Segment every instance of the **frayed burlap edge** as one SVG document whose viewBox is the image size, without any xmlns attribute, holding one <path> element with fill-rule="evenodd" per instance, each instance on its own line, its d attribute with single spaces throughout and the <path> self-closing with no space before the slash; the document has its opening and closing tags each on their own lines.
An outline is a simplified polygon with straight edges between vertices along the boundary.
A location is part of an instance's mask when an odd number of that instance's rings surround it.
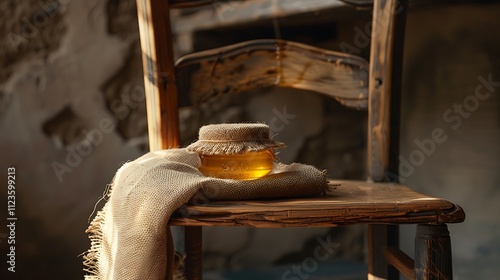
<svg viewBox="0 0 500 280">
<path fill-rule="evenodd" d="M 241 154 L 245 152 L 254 152 L 268 149 L 283 148 L 287 146 L 283 143 L 274 141 L 265 142 L 253 141 L 240 141 L 236 142 L 232 141 L 224 142 L 215 142 L 209 141 L 199 140 L 193 143 L 186 148 L 188 152 L 194 152 L 206 155 L 213 155 L 217 154 L 219 155 L 223 154 L 228 155 Z"/>
<path fill-rule="evenodd" d="M 89 235 L 89 238 L 91 242 L 91 248 L 83 254 L 83 258 L 84 270 L 89 275 L 85 275 L 85 279 L 90 280 L 98 280 L 98 261 L 100 258 L 100 251 L 103 234 L 102 232 L 102 228 L 105 216 L 105 208 L 98 212 L 94 218 L 85 232 Z"/>
<path fill-rule="evenodd" d="M 84 278 L 87 280 L 99 280 L 99 273 L 98 263 L 101 256 L 100 253 L 100 249 L 102 248 L 103 230 L 104 223 L 107 211 L 107 204 L 105 204 L 102 210 L 98 211 L 96 215 L 89 225 L 85 232 L 88 236 L 91 242 L 91 246 L 89 250 L 88 250 L 82 254 L 83 258 L 83 263 L 84 267 L 83 271 L 87 273 Z M 94 213 L 96 209 L 95 208 L 101 201 L 106 200 L 110 197 L 112 186 L 114 181 L 113 177 L 113 181 L 107 185 L 102 197 L 98 201 L 94 207 Z"/>
<path fill-rule="evenodd" d="M 103 231 L 102 230 L 107 212 L 106 204 L 102 210 L 98 211 L 96 215 L 89 225 L 85 232 L 88 236 L 91 242 L 91 248 L 82 254 L 84 267 L 83 271 L 87 273 L 84 277 L 85 280 L 104 280 L 99 278 L 100 273 L 99 272 L 98 264 L 101 257 L 100 252 L 102 247 Z M 173 280 L 186 280 L 184 275 L 185 261 L 185 255 L 175 252 L 174 253 L 174 267 Z M 109 197 L 112 183 L 105 192 L 104 197 Z"/>
</svg>

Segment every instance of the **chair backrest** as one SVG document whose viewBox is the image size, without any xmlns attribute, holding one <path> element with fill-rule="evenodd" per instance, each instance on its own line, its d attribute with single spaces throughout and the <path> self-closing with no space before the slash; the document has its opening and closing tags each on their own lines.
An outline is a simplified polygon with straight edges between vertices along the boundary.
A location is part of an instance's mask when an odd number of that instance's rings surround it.
<svg viewBox="0 0 500 280">
<path fill-rule="evenodd" d="M 207 4 L 214 2 L 209 0 L 137 0 L 144 70 L 150 149 L 155 150 L 179 147 L 179 126 L 178 107 L 198 104 L 220 94 L 244 91 L 256 87 L 278 86 L 296 88 L 322 93 L 334 98 L 344 105 L 351 107 L 368 109 L 368 169 L 369 179 L 374 181 L 397 180 L 398 176 L 399 134 L 399 108 L 403 34 L 407 1 L 387 0 L 373 0 L 372 36 L 369 65 L 361 58 L 351 55 L 319 49 L 301 44 L 277 40 L 258 40 L 193 54 L 180 59 L 176 67 L 174 63 L 171 24 L 169 15 L 170 7 L 186 7 Z M 363 5 L 368 1 L 358 1 Z"/>
<path fill-rule="evenodd" d="M 266 39 L 250 41 L 215 49 L 195 53 L 182 57 L 176 64 L 177 83 L 179 91 L 179 107 L 198 105 L 216 96 L 245 91 L 255 88 L 268 87 L 274 86 L 292 88 L 320 93 L 333 98 L 346 106 L 358 109 L 367 109 L 368 101 L 368 62 L 357 56 L 313 47 L 298 43 L 281 40 Z"/>
</svg>

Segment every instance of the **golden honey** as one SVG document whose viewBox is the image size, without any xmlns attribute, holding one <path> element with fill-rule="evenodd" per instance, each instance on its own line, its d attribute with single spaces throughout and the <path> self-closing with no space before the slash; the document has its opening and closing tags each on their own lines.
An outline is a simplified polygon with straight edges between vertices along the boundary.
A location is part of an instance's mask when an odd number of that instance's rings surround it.
<svg viewBox="0 0 500 280">
<path fill-rule="evenodd" d="M 207 176 L 226 179 L 249 180 L 261 178 L 271 172 L 273 168 L 273 164 L 275 157 L 274 151 L 270 149 L 253 152 L 246 152 L 241 154 L 221 155 L 206 155 L 200 154 L 201 164 L 199 169 L 203 174 Z"/>
</svg>

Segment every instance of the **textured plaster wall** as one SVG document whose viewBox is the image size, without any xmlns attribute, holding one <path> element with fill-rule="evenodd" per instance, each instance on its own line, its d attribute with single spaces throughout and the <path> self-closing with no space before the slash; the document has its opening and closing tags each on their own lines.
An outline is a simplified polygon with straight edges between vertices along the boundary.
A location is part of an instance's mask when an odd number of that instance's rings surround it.
<svg viewBox="0 0 500 280">
<path fill-rule="evenodd" d="M 1 31 L 0 38 L 2 52 L 0 57 L 2 68 L 0 128 L 1 169 L 6 170 L 7 166 L 15 165 L 17 172 L 16 198 L 17 216 L 17 271 L 14 279 L 28 279 L 36 276 L 43 279 L 76 279 L 82 277 L 80 255 L 88 246 L 88 240 L 84 233 L 93 206 L 120 164 L 141 154 L 137 146 L 126 141 L 111 126 L 120 123 L 106 105 L 107 100 L 103 87 L 112 83 L 112 78 L 123 67 L 130 43 L 108 32 L 106 6 L 104 1 L 2 1 Z M 52 4 L 59 5 L 53 16 L 47 16 L 43 24 L 34 25 L 32 33 L 22 33 L 27 23 L 43 13 L 45 5 Z M 14 48 L 8 38 L 14 35 L 23 40 Z M 5 267 L 5 242 L 2 238 L 2 268 Z M 142 80 L 130 81 L 129 86 L 142 86 Z M 1 191 L 2 202 L 6 192 Z M 135 106 L 144 106 L 142 101 Z"/>
<path fill-rule="evenodd" d="M 497 279 L 500 272 L 500 221 L 497 214 L 500 210 L 500 125 L 500 56 L 498 50 L 500 43 L 498 16 L 500 12 L 500 4 L 490 5 L 461 5 L 453 9 L 439 8 L 412 13 L 408 19 L 408 35 L 406 43 L 406 65 L 404 83 L 406 89 L 403 101 L 401 156 L 409 162 L 410 168 L 406 167 L 403 173 L 404 183 L 422 192 L 449 199 L 461 205 L 467 214 L 466 223 L 450 226 L 455 262 L 454 272 L 457 279 Z M 428 140 L 425 151 L 416 143 L 423 143 L 435 129 L 441 129 L 447 137 L 443 143 L 435 143 L 435 149 Z M 411 252 L 414 227 L 403 227 L 404 245 Z M 423 160 L 418 159 L 416 150 L 425 152 Z"/>
<path fill-rule="evenodd" d="M 17 182 L 16 186 L 18 271 L 15 278 L 5 278 L 5 232 L 0 230 L 2 279 L 82 279 L 80 254 L 90 246 L 84 230 L 94 205 L 120 165 L 143 154 L 147 149 L 146 126 L 139 44 L 134 1 L 34 0 L 0 1 L 0 169 L 4 174 L 8 166 L 16 166 Z M 481 6 L 458 6 L 414 12 L 409 16 L 403 106 L 402 155 L 406 157 L 418 147 L 413 140 L 427 138 L 435 127 L 444 128 L 449 138 L 405 179 L 405 183 L 422 191 L 454 200 L 464 206 L 468 216 L 466 224 L 451 226 L 456 262 L 455 272 L 457 279 L 491 279 L 499 273 L 496 264 L 500 258 L 498 210 L 499 188 L 499 99 L 496 91 L 454 130 L 441 114 L 474 92 L 479 76 L 487 77 L 491 73 L 495 81 L 500 80 L 498 47 L 500 43 L 497 33 L 500 5 Z M 290 146 L 279 155 L 284 162 L 301 161 L 327 169 L 331 177 L 356 179 L 364 178 L 366 113 L 348 110 L 321 96 L 280 90 L 267 90 L 221 98 L 198 109 L 181 111 L 183 145 L 193 142 L 200 126 L 207 123 L 253 120 L 268 122 L 274 116 L 273 109 L 286 110 L 296 116 L 278 132 L 277 138 Z M 297 229 L 293 230 L 207 229 L 204 236 L 207 268 L 238 268 L 272 263 L 281 264 L 307 257 L 316 237 L 331 235 L 341 244 L 334 256 L 362 260 L 364 227 L 348 229 Z M 337 40 L 324 45 L 338 49 L 341 42 L 354 43 L 354 26 L 365 27 L 367 20 L 357 19 L 338 25 Z M 403 246 L 411 252 L 413 227 L 403 227 Z M 5 192 L 0 189 L 0 198 L 5 202 Z M 360 53 L 366 54 L 369 47 L 363 46 Z"/>
</svg>

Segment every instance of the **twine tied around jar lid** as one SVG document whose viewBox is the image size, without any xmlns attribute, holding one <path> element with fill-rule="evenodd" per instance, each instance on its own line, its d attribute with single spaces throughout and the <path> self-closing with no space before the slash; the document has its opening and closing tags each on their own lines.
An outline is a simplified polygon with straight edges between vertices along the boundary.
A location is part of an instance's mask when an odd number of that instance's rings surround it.
<svg viewBox="0 0 500 280">
<path fill-rule="evenodd" d="M 199 140 L 193 143 L 186 148 L 188 152 L 195 152 L 206 155 L 228 155 L 241 154 L 245 152 L 261 151 L 272 148 L 282 148 L 286 146 L 284 143 L 272 140 L 270 137 L 270 130 L 268 125 L 259 123 L 232 123 L 230 124 L 214 124 L 201 127 L 199 131 Z"/>
</svg>

